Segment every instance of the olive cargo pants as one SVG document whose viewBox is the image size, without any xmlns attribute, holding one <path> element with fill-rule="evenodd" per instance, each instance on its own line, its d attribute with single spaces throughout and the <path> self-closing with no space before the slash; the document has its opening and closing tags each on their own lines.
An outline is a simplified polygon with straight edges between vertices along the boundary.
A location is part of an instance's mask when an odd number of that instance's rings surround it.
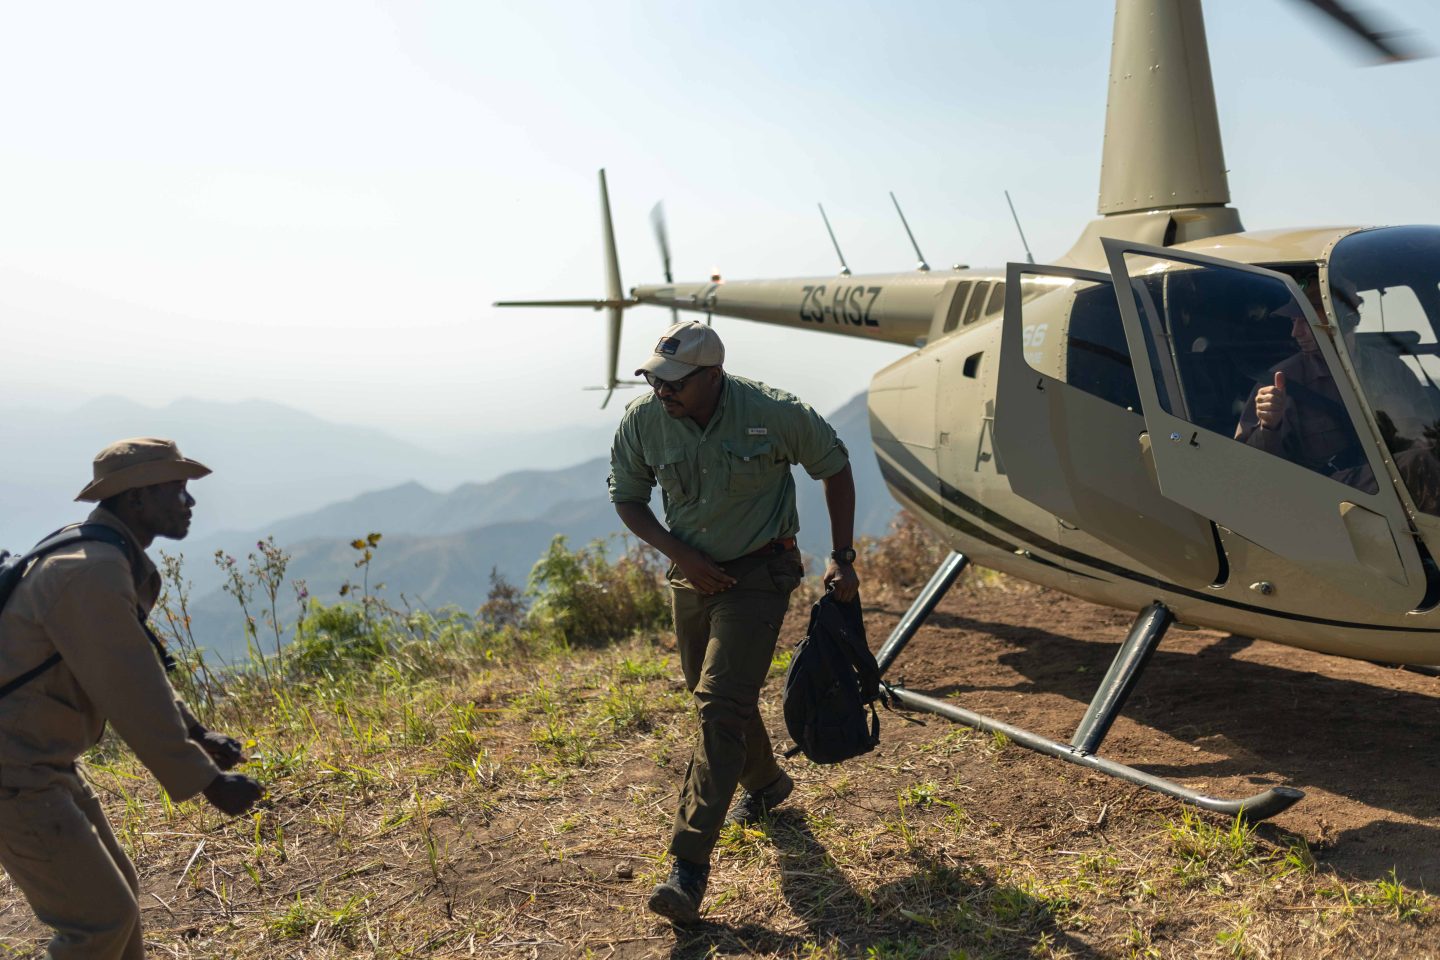
<svg viewBox="0 0 1440 960">
<path fill-rule="evenodd" d="M 698 864 L 708 863 L 737 784 L 756 791 L 772 783 L 780 774 L 768 734 L 758 709 L 759 693 L 767 676 L 790 595 L 805 575 L 798 549 L 764 557 L 744 557 L 721 565 L 737 582 L 730 589 L 705 597 L 671 571 L 672 604 L 682 673 L 696 703 L 700 728 L 680 796 L 670 854 Z"/>
<path fill-rule="evenodd" d="M 77 774 L 65 774 L 43 789 L 0 789 L 0 863 L 23 894 L 39 919 L 56 930 L 46 955 L 55 960 L 144 960 L 144 948 L 138 901 L 138 878 L 134 867 L 115 838 L 96 796 Z"/>
</svg>

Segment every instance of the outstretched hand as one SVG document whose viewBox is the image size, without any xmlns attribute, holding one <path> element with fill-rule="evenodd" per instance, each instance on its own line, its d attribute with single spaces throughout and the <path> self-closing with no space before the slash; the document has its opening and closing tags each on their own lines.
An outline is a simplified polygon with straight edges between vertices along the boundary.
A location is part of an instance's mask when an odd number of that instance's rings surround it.
<svg viewBox="0 0 1440 960">
<path fill-rule="evenodd" d="M 229 770 L 244 760 L 241 743 L 234 738 L 209 730 L 197 723 L 188 732 L 189 738 L 202 748 L 221 770 Z"/>
<path fill-rule="evenodd" d="M 236 816 L 246 813 L 264 794 L 264 788 L 256 781 L 246 776 L 234 774 L 220 774 L 203 791 L 204 797 L 210 804 L 228 815 Z"/>
</svg>

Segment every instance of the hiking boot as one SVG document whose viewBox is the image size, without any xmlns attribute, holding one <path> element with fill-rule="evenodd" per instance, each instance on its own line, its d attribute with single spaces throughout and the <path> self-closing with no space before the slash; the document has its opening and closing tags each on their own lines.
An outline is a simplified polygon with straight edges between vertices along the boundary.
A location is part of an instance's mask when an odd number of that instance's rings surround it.
<svg viewBox="0 0 1440 960">
<path fill-rule="evenodd" d="M 709 866 L 696 864 L 676 857 L 668 879 L 654 888 L 648 902 L 649 909 L 680 926 L 692 925 L 700 921 L 699 907 L 704 896 L 710 871 Z"/>
<path fill-rule="evenodd" d="M 777 779 L 756 793 L 746 790 L 727 815 L 725 823 L 746 826 L 757 823 L 769 815 L 772 809 L 783 803 L 792 793 L 794 786 L 792 778 L 782 771 Z"/>
</svg>

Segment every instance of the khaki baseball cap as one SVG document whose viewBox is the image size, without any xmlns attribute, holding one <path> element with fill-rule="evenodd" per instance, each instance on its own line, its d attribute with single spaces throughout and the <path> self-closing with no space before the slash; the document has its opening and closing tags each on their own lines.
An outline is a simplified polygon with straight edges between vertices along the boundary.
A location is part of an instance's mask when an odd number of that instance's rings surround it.
<svg viewBox="0 0 1440 960">
<path fill-rule="evenodd" d="M 97 502 L 131 489 L 179 480 L 194 479 L 208 475 L 212 470 L 199 462 L 182 457 L 174 441 L 157 438 L 131 438 L 112 443 L 97 454 L 93 462 L 93 480 L 75 497 L 77 501 Z"/>
<path fill-rule="evenodd" d="M 718 335 L 711 326 L 695 321 L 686 321 L 671 326 L 658 341 L 651 356 L 635 371 L 636 375 L 648 373 L 667 381 L 678 380 L 702 367 L 723 365 L 724 359 L 724 347 Z"/>
</svg>

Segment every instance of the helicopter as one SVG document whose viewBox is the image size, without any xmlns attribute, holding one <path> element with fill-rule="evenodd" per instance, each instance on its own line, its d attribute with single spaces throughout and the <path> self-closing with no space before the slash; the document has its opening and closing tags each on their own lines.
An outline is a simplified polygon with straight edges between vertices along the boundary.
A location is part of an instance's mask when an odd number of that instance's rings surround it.
<svg viewBox="0 0 1440 960">
<path fill-rule="evenodd" d="M 607 397 L 617 388 L 622 311 L 639 305 L 757 321 L 914 347 L 873 375 L 867 397 L 875 457 L 896 502 L 952 550 L 876 654 L 882 672 L 890 667 L 967 564 L 975 562 L 1092 602 L 1136 612 L 1135 620 L 1068 744 L 897 685 L 888 689 L 897 703 L 1006 736 L 1017 744 L 1216 812 L 1258 821 L 1285 811 L 1305 794 L 1282 784 L 1242 798 L 1215 797 L 1100 755 L 1102 743 L 1168 628 L 1180 622 L 1341 656 L 1424 668 L 1440 659 L 1440 226 L 1246 230 L 1230 198 L 1200 0 L 1119 0 L 1116 5 L 1098 212 L 1068 252 L 1051 264 L 1016 261 L 998 269 L 932 270 L 915 247 L 918 266 L 904 273 L 852 275 L 842 256 L 838 277 L 674 282 L 664 220 L 655 220 L 666 282 L 622 289 L 604 171 L 599 175 L 608 289 L 599 300 L 500 301 L 497 306 L 587 307 L 608 312 Z M 1331 0 L 1309 1 L 1387 62 L 1411 53 Z"/>
</svg>

